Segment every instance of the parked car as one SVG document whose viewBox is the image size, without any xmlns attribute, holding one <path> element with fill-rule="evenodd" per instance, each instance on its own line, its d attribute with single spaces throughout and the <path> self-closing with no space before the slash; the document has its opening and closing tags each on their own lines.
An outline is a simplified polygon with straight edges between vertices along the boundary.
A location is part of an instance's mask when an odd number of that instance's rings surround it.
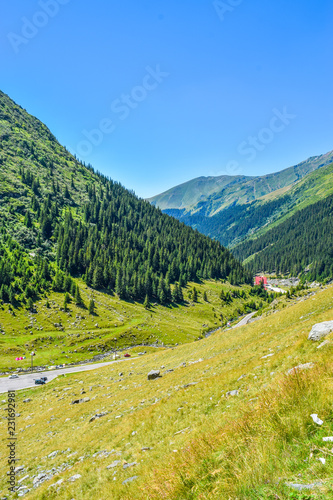
<svg viewBox="0 0 333 500">
<path fill-rule="evenodd" d="M 8 377 L 10 379 L 16 379 L 20 377 L 16 374 L 13 374 Z"/>
<path fill-rule="evenodd" d="M 35 381 L 35 385 L 44 385 L 45 383 L 45 381 L 41 379 L 36 379 Z"/>
<path fill-rule="evenodd" d="M 129 358 L 127 357 L 131 357 L 131 355 L 127 353 L 123 355 L 125 356 L 123 357 Z"/>
<path fill-rule="evenodd" d="M 45 382 L 48 380 L 47 377 L 44 376 L 44 377 L 39 378 Z"/>
</svg>

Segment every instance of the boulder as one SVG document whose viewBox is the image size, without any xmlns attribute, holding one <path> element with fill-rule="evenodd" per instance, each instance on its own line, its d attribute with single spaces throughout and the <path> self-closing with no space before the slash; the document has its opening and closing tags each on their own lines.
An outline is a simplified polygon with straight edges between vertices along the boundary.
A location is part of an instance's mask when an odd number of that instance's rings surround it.
<svg viewBox="0 0 333 500">
<path fill-rule="evenodd" d="M 160 371 L 158 370 L 151 370 L 148 374 L 147 378 L 149 379 L 147 380 L 153 380 L 160 377 Z"/>
<path fill-rule="evenodd" d="M 308 340 L 317 341 L 321 340 L 324 337 L 333 331 L 333 321 L 326 321 L 324 322 L 315 324 L 312 328 L 308 337 Z"/>
<path fill-rule="evenodd" d="M 231 390 L 233 391 L 228 391 L 226 394 L 226 396 L 237 396 L 239 392 L 238 390 Z"/>
<path fill-rule="evenodd" d="M 287 372 L 288 375 L 296 372 L 299 371 L 313 368 L 314 364 L 315 363 L 310 362 L 308 363 L 302 364 L 292 368 Z"/>
</svg>

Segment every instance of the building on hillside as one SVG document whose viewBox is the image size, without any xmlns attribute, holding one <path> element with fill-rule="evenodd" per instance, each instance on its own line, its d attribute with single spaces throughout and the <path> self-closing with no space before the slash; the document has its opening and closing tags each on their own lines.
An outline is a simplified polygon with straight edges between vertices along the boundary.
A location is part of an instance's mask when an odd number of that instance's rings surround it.
<svg viewBox="0 0 333 500">
<path fill-rule="evenodd" d="M 267 277 L 263 276 L 256 276 L 255 279 L 255 285 L 261 285 L 259 284 L 263 283 L 265 288 L 266 288 L 267 284 Z"/>
</svg>

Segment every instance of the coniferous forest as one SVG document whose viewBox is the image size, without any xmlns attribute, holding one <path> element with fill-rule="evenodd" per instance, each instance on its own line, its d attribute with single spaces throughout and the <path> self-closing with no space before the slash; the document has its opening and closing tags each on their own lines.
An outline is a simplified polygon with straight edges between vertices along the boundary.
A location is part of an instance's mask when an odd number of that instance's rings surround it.
<svg viewBox="0 0 333 500">
<path fill-rule="evenodd" d="M 251 283 L 251 275 L 219 242 L 214 241 L 168 216 L 127 190 L 121 185 L 94 171 L 91 165 L 84 165 L 60 145 L 45 125 L 18 106 L 7 96 L 0 91 L 0 299 L 15 304 L 20 301 L 31 302 L 38 294 L 53 290 L 75 294 L 72 277 L 80 277 L 90 286 L 97 289 L 105 289 L 123 299 L 145 300 L 155 300 L 163 304 L 183 301 L 182 289 L 188 281 L 203 279 L 228 279 L 232 284 Z"/>
<path fill-rule="evenodd" d="M 284 275 L 289 273 L 293 276 L 303 275 L 308 280 L 324 280 L 333 276 L 333 196 L 328 197 L 297 212 L 290 218 L 276 227 L 254 240 L 248 240 L 234 249 L 234 254 L 243 260 L 253 255 L 247 264 L 248 269 L 254 272 L 274 272 Z"/>
</svg>

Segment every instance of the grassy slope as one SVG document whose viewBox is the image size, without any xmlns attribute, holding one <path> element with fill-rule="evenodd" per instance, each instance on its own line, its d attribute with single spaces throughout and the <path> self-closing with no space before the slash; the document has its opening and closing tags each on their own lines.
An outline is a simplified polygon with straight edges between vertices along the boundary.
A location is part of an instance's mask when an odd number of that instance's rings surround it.
<svg viewBox="0 0 333 500">
<path fill-rule="evenodd" d="M 115 346 L 120 348 L 143 343 L 151 344 L 158 340 L 160 344 L 173 345 L 177 343 L 191 342 L 199 337 L 203 332 L 217 328 L 220 324 L 220 314 L 223 313 L 224 321 L 230 320 L 247 311 L 243 305 L 252 299 L 235 299 L 229 304 L 223 306 L 219 297 L 222 287 L 225 291 L 237 288 L 217 281 L 208 281 L 201 284 L 191 284 L 184 290 L 186 302 L 182 306 L 164 307 L 159 305 L 153 306 L 149 312 L 141 304 L 119 300 L 117 296 L 113 296 L 86 288 L 85 284 L 80 282 L 81 295 L 86 305 L 92 295 L 97 307 L 94 316 L 89 315 L 88 311 L 71 303 L 67 314 L 63 309 L 63 294 L 51 293 L 48 299 L 51 308 L 47 308 L 45 298 L 36 303 L 37 313 L 28 312 L 25 308 L 16 309 L 13 314 L 7 304 L 0 307 L 0 328 L 5 334 L 0 336 L 0 345 L 1 355 L 0 370 L 19 367 L 27 368 L 30 362 L 28 355 L 33 348 L 38 352 L 34 362 L 39 365 L 75 362 L 90 358 Z M 195 285 L 199 293 L 198 303 L 194 303 L 187 299 L 187 292 Z M 28 356 L 24 361 L 16 362 L 15 357 Z M 63 332 L 53 324 L 61 324 L 64 328 Z M 208 302 L 203 301 L 204 290 L 207 294 Z M 242 290 L 249 291 L 250 286 L 243 286 Z"/>
<path fill-rule="evenodd" d="M 17 392 L 18 430 L 18 450 L 25 468 L 20 477 L 30 474 L 22 483 L 30 487 L 33 474 L 61 466 L 67 469 L 27 495 L 27 499 L 123 499 L 231 499 L 235 500 L 280 499 L 333 499 L 333 468 L 332 443 L 323 443 L 322 436 L 333 436 L 333 385 L 332 342 L 318 350 L 318 344 L 306 340 L 313 323 L 332 319 L 333 288 L 329 287 L 312 296 L 292 303 L 281 297 L 281 304 L 288 307 L 235 331 L 223 331 L 201 341 L 167 349 L 91 372 L 60 377 L 46 386 Z M 288 481 L 305 484 L 322 481 L 320 488 L 304 496 L 290 496 L 290 489 L 284 485 Z M 305 362 L 315 362 L 314 367 L 295 376 L 285 376 L 288 369 Z M 163 378 L 147 382 L 147 374 L 151 368 L 160 368 Z M 77 405 L 69 405 L 81 393 L 84 388 L 91 401 Z M 317 413 L 324 423 L 321 427 L 312 422 L 311 413 Z M 6 420 L 2 420 L 0 427 L 4 446 L 6 442 Z M 106 416 L 91 422 L 90 418 L 98 412 L 107 412 Z M 226 397 L 226 391 L 240 389 L 238 397 Z M 112 452 L 107 458 L 92 455 L 101 450 Z M 122 486 L 122 480 L 136 475 L 138 480 Z M 1 457 L 2 478 L 6 471 L 4 452 Z M 74 484 L 67 480 L 76 473 L 82 475 Z M 46 457 L 56 449 L 60 452 L 54 459 Z M 117 467 L 106 469 L 115 460 L 120 460 Z M 138 463 L 125 470 L 121 466 L 126 463 Z M 324 466 L 318 461 L 318 457 L 327 458 Z M 6 486 L 3 478 L 1 489 L 4 496 Z M 63 484 L 52 487 L 60 478 Z M 22 403 L 28 396 L 32 402 Z M 143 446 L 151 449 L 142 452 Z"/>
</svg>

